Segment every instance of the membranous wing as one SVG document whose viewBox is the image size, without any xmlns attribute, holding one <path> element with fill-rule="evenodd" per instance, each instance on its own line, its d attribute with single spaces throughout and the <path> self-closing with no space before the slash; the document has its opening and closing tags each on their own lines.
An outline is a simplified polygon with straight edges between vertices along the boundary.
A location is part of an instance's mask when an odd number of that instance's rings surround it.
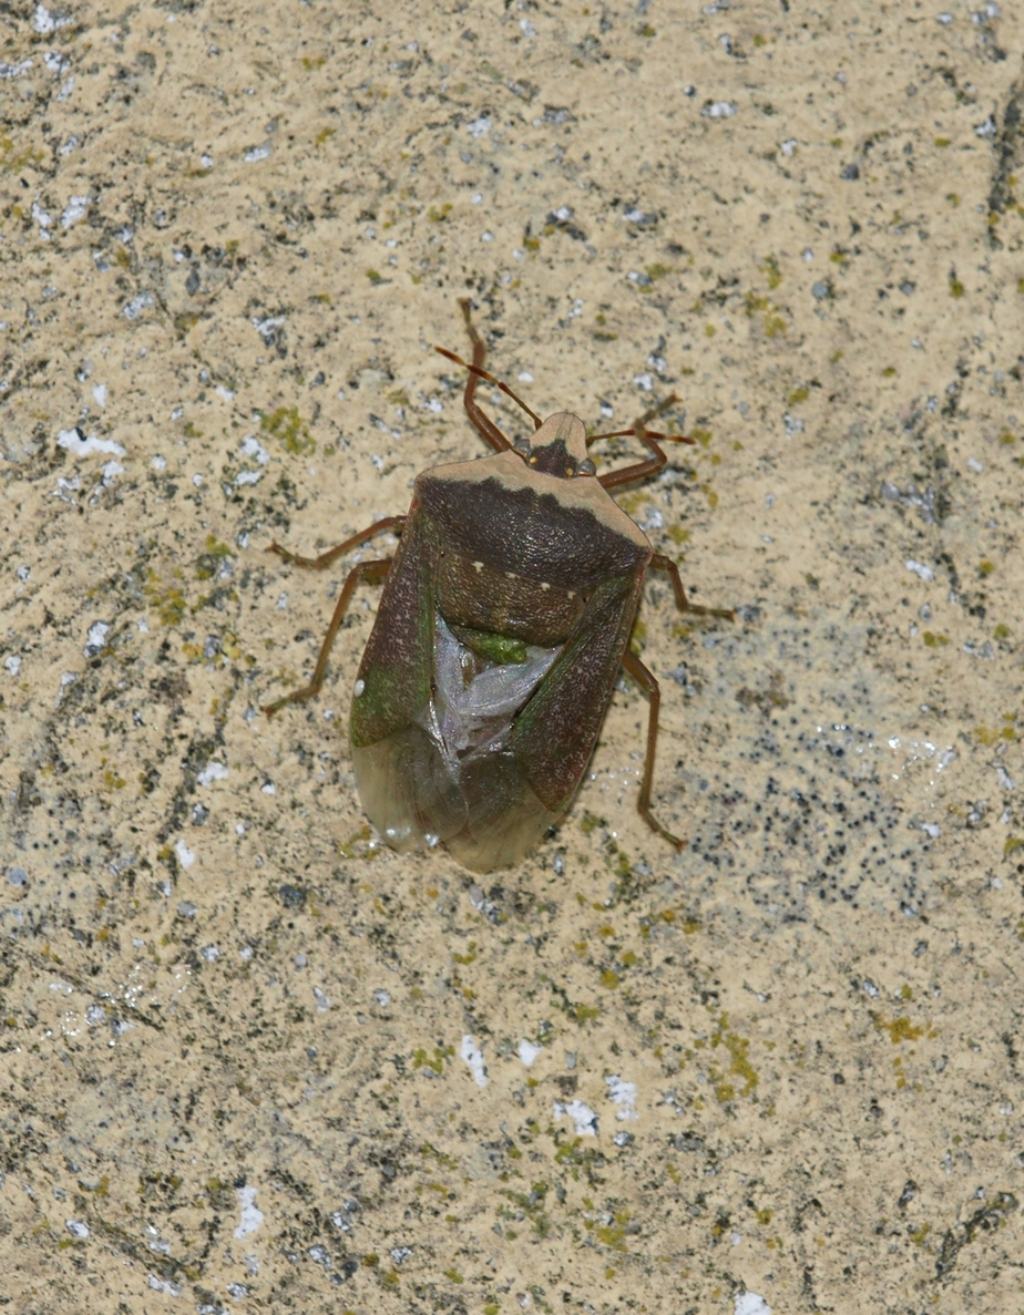
<svg viewBox="0 0 1024 1315">
<path fill-rule="evenodd" d="M 466 532 L 436 495 L 438 481 L 432 506 L 418 507 L 407 522 L 360 670 L 352 705 L 351 742 L 359 792 L 367 814 L 390 845 L 400 850 L 445 844 L 462 865 L 481 872 L 517 863 L 567 810 L 591 757 L 634 619 L 646 555 L 630 544 L 603 578 L 582 580 L 569 567 L 574 548 L 567 530 L 560 560 L 542 563 L 540 580 L 516 570 L 541 500 L 517 490 L 503 509 L 528 515 L 493 554 L 459 537 Z"/>
</svg>

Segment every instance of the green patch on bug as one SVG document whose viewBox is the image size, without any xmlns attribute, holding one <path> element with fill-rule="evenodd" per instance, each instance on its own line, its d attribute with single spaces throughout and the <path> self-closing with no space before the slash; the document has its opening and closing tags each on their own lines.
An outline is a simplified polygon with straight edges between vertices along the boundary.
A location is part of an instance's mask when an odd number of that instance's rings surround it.
<svg viewBox="0 0 1024 1315">
<path fill-rule="evenodd" d="M 525 663 L 528 657 L 527 646 L 523 641 L 497 633 L 481 631 L 454 625 L 450 629 L 465 647 L 469 648 L 474 654 L 498 665 L 519 664 Z"/>
<path fill-rule="evenodd" d="M 295 455 L 311 455 L 316 449 L 316 441 L 310 433 L 308 425 L 295 406 L 282 406 L 262 415 L 260 421 L 261 430 L 282 443 L 286 451 Z"/>
</svg>

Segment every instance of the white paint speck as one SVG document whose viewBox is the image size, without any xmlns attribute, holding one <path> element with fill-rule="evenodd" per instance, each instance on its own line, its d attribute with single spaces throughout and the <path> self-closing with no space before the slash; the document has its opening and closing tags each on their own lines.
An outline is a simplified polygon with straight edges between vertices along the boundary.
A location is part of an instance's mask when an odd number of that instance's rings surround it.
<svg viewBox="0 0 1024 1315">
<path fill-rule="evenodd" d="M 609 1098 L 617 1107 L 616 1117 L 618 1121 L 634 1120 L 638 1117 L 636 1109 L 636 1100 L 637 1090 L 635 1084 L 624 1080 L 618 1075 L 613 1074 L 605 1076 L 605 1081 Z"/>
<path fill-rule="evenodd" d="M 64 1222 L 68 1232 L 74 1237 L 78 1239 L 85 1239 L 90 1235 L 90 1231 L 88 1227 L 84 1222 L 74 1219 L 69 1219 Z"/>
<path fill-rule="evenodd" d="M 270 143 L 264 143 L 260 145 L 248 148 L 245 151 L 243 157 L 246 162 L 257 162 L 268 158 L 272 152 L 272 148 Z"/>
<path fill-rule="evenodd" d="M 96 453 L 118 456 L 125 455 L 125 449 L 118 443 L 113 440 L 99 438 L 95 436 L 87 436 L 79 427 L 59 431 L 57 445 L 77 456 L 84 456 Z"/>
<path fill-rule="evenodd" d="M 269 463 L 269 453 L 251 433 L 243 439 L 240 450 L 245 457 L 256 460 L 261 466 Z"/>
<path fill-rule="evenodd" d="M 573 1121 L 575 1133 L 579 1136 L 596 1136 L 598 1129 L 598 1117 L 595 1111 L 584 1102 L 580 1100 L 573 1100 L 569 1102 L 556 1101 L 553 1105 L 553 1112 L 556 1117 L 568 1116 Z"/>
<path fill-rule="evenodd" d="M 482 1052 L 473 1036 L 468 1034 L 463 1036 L 460 1048 L 460 1056 L 469 1068 L 477 1086 L 482 1088 L 487 1085 L 488 1079 Z"/>
<path fill-rule="evenodd" d="M 175 854 L 182 868 L 187 870 L 194 864 L 196 856 L 194 852 L 189 849 L 184 840 L 180 839 L 175 843 Z"/>
<path fill-rule="evenodd" d="M 71 22 L 68 17 L 54 15 L 44 4 L 40 3 L 36 5 L 33 17 L 32 24 L 35 31 L 42 35 L 49 35 Z"/>
<path fill-rule="evenodd" d="M 66 230 L 70 228 L 84 217 L 92 200 L 88 195 L 76 195 L 71 197 L 61 216 L 61 227 Z"/>
<path fill-rule="evenodd" d="M 934 571 L 928 565 L 909 559 L 905 563 L 906 569 L 917 575 L 922 581 L 931 582 L 934 578 Z"/>
<path fill-rule="evenodd" d="M 181 1285 L 170 1280 L 165 1280 L 154 1274 L 150 1273 L 147 1278 L 147 1285 L 151 1290 L 177 1297 L 181 1292 Z"/>
<path fill-rule="evenodd" d="M 97 405 L 101 407 L 105 407 L 108 399 L 108 387 L 104 384 L 100 383 L 95 385 L 92 389 L 92 396 Z"/>
<path fill-rule="evenodd" d="M 240 1221 L 234 1232 L 234 1238 L 242 1239 L 258 1230 L 264 1221 L 264 1214 L 255 1206 L 256 1188 L 249 1186 L 243 1186 L 236 1189 L 236 1195 L 239 1203 L 240 1213 Z"/>
<path fill-rule="evenodd" d="M 8 673 L 13 677 L 17 677 L 20 673 L 22 662 L 21 656 L 16 654 L 9 654 L 4 659 L 4 666 Z"/>
<path fill-rule="evenodd" d="M 734 117 L 738 110 L 737 103 L 729 101 L 716 101 L 705 105 L 701 112 L 702 116 L 711 119 L 722 119 Z"/>
<path fill-rule="evenodd" d="M 96 656 L 105 646 L 111 628 L 109 623 L 101 620 L 93 623 L 90 627 L 87 634 L 87 641 L 84 651 L 86 657 Z"/>
<path fill-rule="evenodd" d="M 468 124 L 468 130 L 471 136 L 475 139 L 480 139 L 488 133 L 491 127 L 491 121 L 490 117 L 486 115 L 482 115 Z"/>
<path fill-rule="evenodd" d="M 22 76 L 33 68 L 33 61 L 29 58 L 22 61 L 16 64 L 8 64 L 5 62 L 0 62 L 0 80 L 13 80 Z"/>
<path fill-rule="evenodd" d="M 198 785 L 209 787 L 214 781 L 226 779 L 230 773 L 227 766 L 217 761 L 210 761 L 197 778 Z"/>
<path fill-rule="evenodd" d="M 138 319 L 143 312 L 154 304 L 155 300 L 154 295 L 147 290 L 139 293 L 123 305 L 122 310 L 123 316 L 131 321 Z"/>
<path fill-rule="evenodd" d="M 521 1061 L 527 1068 L 531 1067 L 542 1052 L 543 1048 L 533 1043 L 526 1039 L 521 1039 L 517 1049 L 518 1056 Z"/>
<path fill-rule="evenodd" d="M 763 1297 L 753 1292 L 746 1291 L 736 1294 L 734 1308 L 734 1315 L 772 1315 L 771 1309 Z"/>
<path fill-rule="evenodd" d="M 32 217 L 39 227 L 41 237 L 48 239 L 50 235 L 48 231 L 52 224 L 52 217 L 43 207 L 38 201 L 33 201 L 31 208 Z"/>
</svg>

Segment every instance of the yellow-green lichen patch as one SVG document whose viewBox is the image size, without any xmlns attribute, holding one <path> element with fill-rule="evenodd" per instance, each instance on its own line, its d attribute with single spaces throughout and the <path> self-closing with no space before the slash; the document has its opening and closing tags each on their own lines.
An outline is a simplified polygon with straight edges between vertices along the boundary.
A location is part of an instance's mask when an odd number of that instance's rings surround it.
<svg viewBox="0 0 1024 1315">
<path fill-rule="evenodd" d="M 787 324 L 783 312 L 769 297 L 749 291 L 744 297 L 744 307 L 746 315 L 759 329 L 763 336 L 770 339 L 782 336 L 787 333 Z"/>
<path fill-rule="evenodd" d="M 287 452 L 297 455 L 307 455 L 316 451 L 316 442 L 310 433 L 308 425 L 295 406 L 282 406 L 261 416 L 260 423 L 261 430 L 281 442 Z"/>
<path fill-rule="evenodd" d="M 1017 716 L 1014 712 L 1002 715 L 1002 725 L 994 726 L 979 725 L 974 728 L 973 734 L 977 742 L 987 747 L 992 747 L 1001 742 L 1016 743 L 1020 738 L 1020 732 L 1017 726 Z"/>
<path fill-rule="evenodd" d="M 147 573 L 143 591 L 150 608 L 162 624 L 168 626 L 178 626 L 187 612 L 187 602 L 179 583 L 164 581 L 154 570 L 150 569 Z M 183 579 L 181 571 L 175 567 L 173 573 L 178 581 Z"/>
<path fill-rule="evenodd" d="M 616 1210 L 609 1221 L 584 1219 L 584 1226 L 600 1244 L 613 1250 L 623 1252 L 627 1250 L 626 1242 L 628 1225 L 631 1217 L 630 1212 L 624 1208 Z"/>
<path fill-rule="evenodd" d="M 421 1047 L 414 1050 L 412 1056 L 412 1066 L 414 1070 L 426 1068 L 438 1075 L 443 1074 L 446 1065 L 454 1055 L 454 1049 L 449 1046 L 435 1046 L 431 1052 Z"/>
<path fill-rule="evenodd" d="M 762 272 L 765 276 L 769 290 L 774 290 L 779 287 L 782 281 L 782 275 L 777 258 L 773 255 L 768 255 L 761 263 L 760 267 Z"/>
<path fill-rule="evenodd" d="M 716 1098 L 721 1105 L 733 1102 L 738 1097 L 753 1097 L 759 1083 L 759 1076 L 749 1057 L 750 1041 L 730 1028 L 728 1016 L 723 1011 L 707 1044 L 714 1050 L 722 1049 L 729 1055 L 728 1068 L 721 1069 L 714 1065 L 709 1066 L 709 1072 Z M 696 1045 L 701 1049 L 701 1042 Z"/>
<path fill-rule="evenodd" d="M 886 1033 L 893 1045 L 898 1045 L 904 1042 L 916 1040 L 927 1034 L 927 1028 L 913 1024 L 908 1016 L 902 1015 L 889 1020 L 878 1014 L 872 1014 L 872 1021 L 877 1030 Z"/>
</svg>

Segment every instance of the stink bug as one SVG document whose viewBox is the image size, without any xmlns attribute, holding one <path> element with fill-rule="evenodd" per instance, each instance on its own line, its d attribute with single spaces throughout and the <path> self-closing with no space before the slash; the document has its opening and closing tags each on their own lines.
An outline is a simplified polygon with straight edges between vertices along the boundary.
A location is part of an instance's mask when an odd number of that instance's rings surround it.
<svg viewBox="0 0 1024 1315">
<path fill-rule="evenodd" d="M 469 420 L 494 456 L 429 469 L 417 477 L 408 514 L 385 518 L 314 559 L 299 557 L 274 544 L 269 549 L 291 564 L 322 569 L 384 529 L 401 534 L 394 558 L 361 562 L 352 568 L 341 591 L 310 683 L 265 707 L 268 716 L 290 702 L 305 702 L 321 689 L 330 650 L 358 582 L 384 580 L 376 620 L 360 665 L 351 706 L 350 741 L 359 794 L 367 814 L 388 844 L 400 851 L 444 843 L 460 863 L 479 873 L 517 863 L 569 809 L 591 757 L 621 667 L 647 692 L 650 703 L 645 761 L 637 809 L 652 828 L 677 848 L 683 844 L 655 819 L 650 804 L 660 697 L 658 682 L 628 646 L 647 568 L 652 566 L 668 573 L 680 611 L 732 618 L 733 612 L 689 604 L 675 563 L 659 553 L 606 490 L 653 474 L 667 463 L 658 440 L 694 441 L 649 431 L 646 426 L 673 398 L 623 431 L 588 437 L 582 420 L 565 411 L 542 421 L 509 387 L 482 369 L 486 352 L 465 300 L 460 302 L 473 350 L 471 365 L 441 347 L 438 352 L 469 371 L 463 399 Z M 487 379 L 519 405 L 534 423 L 533 435 L 510 442 L 475 401 L 479 379 Z M 638 463 L 598 476 L 587 446 L 598 438 L 634 435 L 652 454 Z"/>
</svg>

